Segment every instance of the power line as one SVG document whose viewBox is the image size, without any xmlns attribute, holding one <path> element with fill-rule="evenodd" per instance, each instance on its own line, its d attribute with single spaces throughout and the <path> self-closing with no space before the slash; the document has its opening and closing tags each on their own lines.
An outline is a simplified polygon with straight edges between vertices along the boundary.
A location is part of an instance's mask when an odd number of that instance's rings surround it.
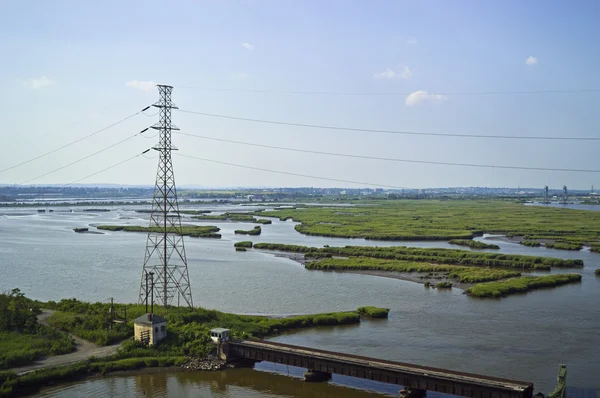
<svg viewBox="0 0 600 398">
<path fill-rule="evenodd" d="M 463 134 L 456 134 L 450 133 L 446 134 L 438 133 L 418 132 L 374 129 L 369 129 L 346 127 L 339 126 L 319 125 L 287 122 L 259 119 L 247 118 L 224 115 L 178 109 L 179 112 L 219 118 L 259 123 L 300 127 L 319 129 L 379 133 L 404 135 L 425 136 L 448 137 L 476 138 L 497 139 L 543 140 L 559 140 L 582 141 L 600 141 L 600 137 L 561 137 L 539 136 L 519 136 L 497 135 Z"/>
<path fill-rule="evenodd" d="M 346 92 L 324 91 L 291 91 L 279 90 L 257 89 L 244 89 L 222 88 L 191 86 L 174 86 L 180 88 L 207 91 L 236 92 L 256 93 L 277 94 L 304 95 L 342 96 L 408 96 L 412 92 Z M 540 90 L 500 91 L 446 92 L 435 91 L 435 94 L 458 96 L 470 96 L 483 95 L 487 96 L 498 95 L 532 95 L 578 93 L 599 93 L 600 89 L 555 89 L 553 90 Z"/>
<path fill-rule="evenodd" d="M 337 182 L 348 183 L 366 186 L 372 186 L 389 188 L 398 189 L 406 189 L 406 187 L 397 186 L 391 185 L 377 184 L 332 178 L 308 175 L 289 172 L 275 170 L 255 167 L 243 165 L 220 161 L 203 158 L 177 153 L 178 156 L 219 164 L 254 170 L 286 175 L 302 177 L 323 180 Z"/>
<path fill-rule="evenodd" d="M 7 171 L 31 162 L 56 152 L 98 134 L 128 120 L 150 108 L 150 106 L 148 106 L 143 109 L 112 124 L 81 138 L 66 144 L 62 146 L 50 151 L 35 157 L 20 163 L 1 170 L 0 169 L 0 173 Z"/>
<path fill-rule="evenodd" d="M 551 168 L 539 167 L 517 166 L 495 165 L 461 163 L 434 161 L 414 160 L 394 158 L 379 157 L 363 155 L 346 154 L 302 149 L 282 147 L 230 140 L 192 134 L 178 132 L 178 134 L 204 139 L 250 146 L 279 150 L 316 154 L 322 155 L 344 157 L 362 159 L 389 161 L 407 163 L 426 164 L 482 168 L 507 169 L 545 171 L 574 172 L 600 173 L 600 170 L 586 169 Z"/>
<path fill-rule="evenodd" d="M 114 168 L 132 160 L 140 156 L 142 156 L 149 151 L 150 151 L 151 147 L 143 152 L 117 163 L 110 166 L 94 173 L 87 175 L 84 177 L 64 185 L 61 187 L 64 187 L 75 184 L 86 179 L 106 171 L 110 169 Z"/>
<path fill-rule="evenodd" d="M 89 155 L 83 157 L 70 163 L 45 173 L 37 176 L 22 183 L 19 185 L 23 185 L 56 172 L 71 166 L 85 160 L 114 147 L 123 143 L 143 133 L 150 128 L 147 128 L 135 134 L 115 143 L 101 149 Z"/>
</svg>

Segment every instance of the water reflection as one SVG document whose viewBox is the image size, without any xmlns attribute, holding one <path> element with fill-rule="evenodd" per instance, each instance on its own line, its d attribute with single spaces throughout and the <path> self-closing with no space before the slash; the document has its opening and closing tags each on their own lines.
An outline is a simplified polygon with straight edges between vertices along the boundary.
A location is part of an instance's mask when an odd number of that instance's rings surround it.
<svg viewBox="0 0 600 398">
<path fill-rule="evenodd" d="M 120 376 L 109 376 L 61 386 L 44 390 L 35 396 L 48 398 L 55 397 L 76 398 L 74 397 L 92 396 L 101 398 L 132 397 L 215 397 L 222 398 L 263 397 L 280 397 L 319 398 L 337 397 L 358 398 L 369 398 L 385 396 L 387 394 L 354 389 L 329 383 L 306 383 L 301 379 L 273 373 L 248 369 L 234 369 L 220 372 L 184 372 L 144 373 Z M 394 396 L 399 389 L 393 385 L 390 396 Z"/>
</svg>

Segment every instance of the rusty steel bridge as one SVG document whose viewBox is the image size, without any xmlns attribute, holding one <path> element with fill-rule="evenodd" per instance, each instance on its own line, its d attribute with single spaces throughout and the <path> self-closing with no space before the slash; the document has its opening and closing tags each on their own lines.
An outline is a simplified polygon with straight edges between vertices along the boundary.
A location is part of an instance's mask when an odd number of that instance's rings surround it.
<svg viewBox="0 0 600 398">
<path fill-rule="evenodd" d="M 404 386 L 404 396 L 423 397 L 427 391 L 431 391 L 473 398 L 533 398 L 533 383 L 454 371 L 341 353 L 265 341 L 243 340 L 223 342 L 220 352 L 223 358 L 229 361 L 242 360 L 254 362 L 265 361 L 305 368 L 315 379 L 326 380 L 333 374 L 337 374 Z"/>
</svg>

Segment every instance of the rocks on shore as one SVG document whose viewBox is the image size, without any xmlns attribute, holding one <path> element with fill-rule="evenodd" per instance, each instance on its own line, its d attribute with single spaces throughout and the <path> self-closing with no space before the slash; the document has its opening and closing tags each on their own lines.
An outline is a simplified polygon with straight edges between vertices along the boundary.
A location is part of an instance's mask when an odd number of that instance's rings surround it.
<svg viewBox="0 0 600 398">
<path fill-rule="evenodd" d="M 186 370 L 205 371 L 217 371 L 232 367 L 230 365 L 226 364 L 226 362 L 215 357 L 210 357 L 202 358 L 198 358 L 190 357 L 186 363 L 181 366 Z"/>
</svg>

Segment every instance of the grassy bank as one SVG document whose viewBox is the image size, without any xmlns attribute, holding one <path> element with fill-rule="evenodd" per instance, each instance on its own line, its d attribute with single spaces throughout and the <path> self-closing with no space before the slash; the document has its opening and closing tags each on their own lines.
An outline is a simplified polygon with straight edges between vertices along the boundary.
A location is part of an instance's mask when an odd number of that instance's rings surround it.
<svg viewBox="0 0 600 398">
<path fill-rule="evenodd" d="M 371 306 L 367 306 L 363 307 L 358 307 L 357 312 L 361 315 L 368 316 L 372 318 L 388 318 L 389 310 L 389 309 Z"/>
<path fill-rule="evenodd" d="M 17 377 L 14 373 L 7 372 L 3 375 L 0 371 L 0 397 L 18 397 L 38 391 L 40 388 L 66 381 L 71 381 L 87 377 L 96 374 L 104 374 L 108 372 L 115 371 L 135 370 L 147 367 L 160 367 L 179 366 L 183 364 L 187 361 L 187 357 L 177 356 L 169 356 L 165 357 L 155 357 L 131 358 L 112 360 L 96 360 L 92 359 L 74 364 L 61 367 L 49 368 L 28 373 L 22 376 Z"/>
<path fill-rule="evenodd" d="M 260 226 L 255 226 L 253 229 L 249 230 L 235 230 L 235 234 L 240 234 L 256 236 L 261 234 L 262 230 Z"/>
<path fill-rule="evenodd" d="M 295 227 L 298 232 L 309 235 L 387 240 L 434 240 L 471 239 L 484 233 L 499 233 L 511 236 L 526 236 L 527 240 L 550 239 L 556 242 L 587 244 L 600 243 L 600 212 L 521 205 L 517 203 L 498 200 L 420 200 L 416 201 L 406 200 L 390 201 L 367 202 L 347 208 L 315 207 L 311 206 L 300 209 L 282 209 L 260 212 L 262 216 L 277 217 L 282 220 L 291 219 L 301 223 Z"/>
<path fill-rule="evenodd" d="M 335 270 L 354 271 L 377 271 L 411 273 L 422 273 L 432 277 L 437 276 L 441 276 L 456 280 L 462 283 L 474 283 L 498 280 L 522 275 L 517 271 L 493 268 L 472 267 L 419 263 L 397 260 L 388 260 L 369 258 L 355 257 L 350 259 L 330 258 L 309 262 L 304 266 L 310 270 L 320 270 L 331 271 Z"/>
<path fill-rule="evenodd" d="M 0 370 L 19 366 L 26 365 L 42 357 L 67 353 L 75 350 L 75 345 L 72 339 L 68 336 L 55 330 L 39 324 L 36 315 L 41 312 L 37 303 L 25 297 L 17 288 L 8 293 L 0 294 Z"/>
<path fill-rule="evenodd" d="M 234 245 L 235 248 L 252 248 L 253 246 L 253 242 L 249 241 L 242 241 L 240 242 L 236 242 Z"/>
<path fill-rule="evenodd" d="M 539 277 L 523 277 L 505 280 L 505 281 L 478 284 L 467 289 L 466 293 L 475 297 L 500 297 L 512 294 L 525 292 L 536 289 L 548 287 L 552 287 L 581 281 L 581 275 L 577 274 L 559 274 Z"/>
<path fill-rule="evenodd" d="M 4 332 L 0 332 L 0 370 L 27 365 L 41 358 L 48 356 L 64 354 L 71 352 L 75 350 L 75 345 L 72 339 L 67 335 L 48 327 L 42 325 L 38 325 L 35 330 L 28 333 Z"/>
<path fill-rule="evenodd" d="M 245 222 L 249 222 L 263 224 L 270 224 L 273 222 L 268 219 L 258 219 L 254 217 L 254 215 L 246 213 L 239 213 L 228 212 L 218 215 L 207 215 L 205 214 L 192 217 L 192 218 L 202 220 L 215 220 L 226 221 Z M 258 211 L 257 214 L 261 214 Z"/>
<path fill-rule="evenodd" d="M 216 233 L 221 229 L 215 226 L 182 226 L 181 229 L 175 228 L 173 227 L 167 228 L 168 233 L 175 233 L 179 235 L 201 238 L 221 238 L 221 235 Z M 128 225 L 100 225 L 96 228 L 100 230 L 133 232 L 151 232 L 162 233 L 164 228 L 156 227 L 132 226 Z"/>
<path fill-rule="evenodd" d="M 203 356 L 213 347 L 209 343 L 209 330 L 214 327 L 224 327 L 232 329 L 233 338 L 264 337 L 280 333 L 287 330 L 317 326 L 351 324 L 361 322 L 358 311 L 341 312 L 296 316 L 284 318 L 270 318 L 258 316 L 237 315 L 199 308 L 182 308 L 172 309 L 166 314 L 163 307 L 155 307 L 155 313 L 166 317 L 169 325 L 169 338 L 156 349 L 149 349 L 133 346 L 125 348 L 125 352 L 129 352 L 130 356 L 155 356 L 157 351 L 170 355 L 190 355 Z M 145 313 L 145 306 L 135 304 L 127 305 L 128 322 L 122 326 L 116 326 L 111 330 L 107 330 L 110 323 L 109 304 L 101 303 L 87 303 L 72 299 L 66 299 L 56 303 L 51 301 L 43 305 L 56 311 L 49 319 L 50 324 L 83 338 L 89 339 L 102 346 L 132 336 L 133 328 L 131 320 Z M 116 305 L 117 312 L 122 311 L 122 305 Z"/>
<path fill-rule="evenodd" d="M 574 251 L 578 251 L 582 249 L 582 245 L 578 244 L 570 243 L 562 243 L 558 242 L 556 243 L 547 243 L 546 242 L 545 247 L 550 248 L 564 250 Z"/>
<path fill-rule="evenodd" d="M 519 242 L 521 244 L 525 246 L 532 247 L 537 247 L 541 246 L 541 243 L 537 241 L 528 240 L 524 240 Z"/>
<path fill-rule="evenodd" d="M 309 257 L 314 254 L 329 254 L 333 256 L 352 257 L 366 257 L 384 259 L 388 259 L 439 264 L 510 268 L 521 269 L 535 269 L 548 270 L 552 267 L 574 268 L 583 267 L 583 260 L 567 260 L 555 258 L 536 256 L 516 255 L 497 253 L 473 252 L 464 250 L 429 248 L 414 248 L 401 246 L 385 247 L 352 246 L 338 247 L 326 247 L 320 248 L 272 243 L 258 243 L 253 246 L 257 249 L 274 250 L 289 252 L 304 253 Z"/>
<path fill-rule="evenodd" d="M 149 366 L 168 366 L 181 364 L 187 356 L 203 357 L 215 349 L 209 338 L 210 329 L 216 327 L 231 328 L 233 338 L 260 338 L 275 335 L 289 330 L 319 326 L 347 325 L 360 323 L 361 313 L 374 317 L 383 317 L 382 310 L 387 314 L 387 310 L 374 307 L 363 307 L 355 311 L 302 315 L 283 318 L 269 318 L 261 316 L 238 315 L 199 308 L 170 308 L 167 313 L 163 307 L 155 307 L 155 313 L 168 318 L 168 336 L 158 347 L 146 347 L 132 339 L 133 327 L 131 320 L 145 313 L 145 306 L 135 304 L 127 305 L 127 322 L 121 326 L 114 326 L 110 329 L 110 304 L 81 302 L 75 299 L 65 299 L 58 302 L 36 303 L 23 297 L 23 302 L 42 306 L 56 311 L 49 319 L 52 325 L 101 345 L 109 344 L 119 340 L 125 339 L 116 354 L 109 358 L 99 359 L 91 358 L 87 361 L 78 364 L 32 372 L 18 378 L 10 371 L 0 371 L 0 396 L 20 396 L 24 393 L 33 391 L 48 384 L 116 370 L 129 370 Z M 20 331 L 11 331 L 25 342 L 17 346 L 22 347 L 33 342 L 32 337 Z M 5 334 L 0 335 L 0 352 L 4 352 L 4 345 L 9 346 L 18 340 L 8 340 Z M 124 309 L 124 304 L 115 304 L 117 313 Z M 51 331 L 66 336 L 57 331 Z"/>
<path fill-rule="evenodd" d="M 475 249 L 499 249 L 501 248 L 497 245 L 493 244 L 489 244 L 482 242 L 466 239 L 467 240 L 461 239 L 453 239 L 448 242 L 449 244 L 463 246 Z"/>
</svg>

